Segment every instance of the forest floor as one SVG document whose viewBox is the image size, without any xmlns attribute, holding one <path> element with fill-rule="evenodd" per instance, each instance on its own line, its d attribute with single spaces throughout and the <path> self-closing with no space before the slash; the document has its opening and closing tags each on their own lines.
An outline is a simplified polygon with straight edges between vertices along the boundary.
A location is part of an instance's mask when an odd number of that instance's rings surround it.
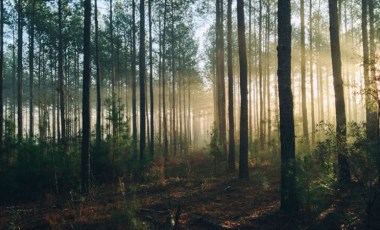
<svg viewBox="0 0 380 230">
<path fill-rule="evenodd" d="M 280 193 L 279 188 L 280 178 L 279 167 L 272 166 L 267 162 L 250 168 L 250 180 L 237 180 L 237 172 L 227 173 L 222 169 L 216 174 L 208 156 L 196 155 L 183 161 L 172 162 L 168 165 L 174 175 L 176 171 L 183 172 L 183 176 L 173 176 L 169 179 L 135 184 L 126 182 L 125 178 L 120 178 L 120 182 L 95 187 L 88 198 L 84 201 L 77 193 L 72 192 L 58 202 L 55 196 L 47 194 L 43 200 L 11 206 L 0 207 L 0 229 L 129 229 L 260 229 L 367 229 L 367 215 L 360 198 L 360 191 L 353 185 L 343 191 L 337 191 L 334 196 L 326 198 L 327 202 L 323 211 L 317 212 L 302 210 L 295 218 L 279 211 L 280 203 Z M 369 229 L 380 229 L 380 203 L 377 199 L 371 213 Z M 160 170 L 159 166 L 153 164 L 151 171 Z"/>
</svg>

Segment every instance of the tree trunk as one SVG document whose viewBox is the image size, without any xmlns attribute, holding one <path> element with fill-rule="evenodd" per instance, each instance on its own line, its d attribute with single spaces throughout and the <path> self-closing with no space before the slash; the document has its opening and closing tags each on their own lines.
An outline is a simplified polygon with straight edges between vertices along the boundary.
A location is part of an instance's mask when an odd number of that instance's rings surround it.
<svg viewBox="0 0 380 230">
<path fill-rule="evenodd" d="M 65 113 L 64 82 L 64 68 L 63 63 L 64 59 L 63 54 L 63 33 L 62 35 L 63 27 L 63 23 L 62 19 L 63 15 L 62 10 L 63 12 L 62 0 L 58 0 L 58 53 L 58 67 L 59 89 L 59 93 L 60 111 L 61 133 L 61 141 L 64 146 L 66 146 L 66 124 Z"/>
<path fill-rule="evenodd" d="M 34 94 L 33 90 L 34 66 L 34 26 L 35 6 L 35 0 L 32 0 L 32 9 L 31 14 L 29 36 L 30 36 L 29 51 L 29 94 L 29 132 L 30 138 L 34 138 L 34 117 L 33 100 Z"/>
<path fill-rule="evenodd" d="M 23 35 L 23 26 L 22 19 L 23 17 L 22 0 L 18 0 L 18 41 L 17 62 L 17 108 L 18 106 L 17 111 L 18 137 L 18 141 L 20 142 L 22 141 L 23 133 L 23 120 L 22 115 L 23 117 L 22 110 L 22 98 L 23 94 L 22 89 L 22 80 L 23 68 L 22 57 Z"/>
<path fill-rule="evenodd" d="M 306 100 L 306 65 L 305 44 L 305 25 L 304 0 L 301 0 L 301 52 L 301 81 L 302 101 L 302 111 L 303 131 L 303 135 L 305 139 L 305 143 L 307 148 L 309 147 L 308 123 L 307 113 Z"/>
<path fill-rule="evenodd" d="M 333 79 L 335 95 L 336 124 L 336 135 L 337 147 L 339 170 L 338 181 L 341 183 L 346 183 L 351 180 L 350 175 L 349 167 L 347 159 L 346 138 L 346 121 L 345 106 L 344 95 L 343 82 L 341 72 L 341 58 L 340 49 L 339 30 L 338 17 L 337 0 L 329 0 L 329 12 L 330 34 L 331 52 L 333 72 Z"/>
<path fill-rule="evenodd" d="M 314 73 L 313 66 L 313 39 L 312 34 L 313 36 L 312 29 L 312 0 L 309 0 L 309 52 L 310 64 L 309 69 L 310 73 L 310 77 L 311 97 L 311 126 L 312 132 L 311 145 L 314 146 L 315 144 L 315 131 L 316 133 L 315 126 L 315 116 L 314 97 L 314 82 L 313 71 Z"/>
<path fill-rule="evenodd" d="M 135 16 L 136 18 L 135 12 L 135 8 L 136 8 L 135 4 L 135 0 L 132 0 L 132 59 L 131 63 L 132 67 L 132 137 L 133 143 L 132 141 L 133 149 L 133 156 L 137 156 L 137 121 L 136 91 L 136 21 Z"/>
<path fill-rule="evenodd" d="M 235 129 L 234 124 L 234 105 L 233 98 L 234 94 L 233 87 L 233 71 L 232 48 L 232 0 L 228 0 L 227 19 L 227 27 L 228 33 L 227 31 L 228 57 L 228 108 L 229 130 L 229 150 L 228 165 L 230 170 L 235 170 L 235 140 L 234 133 Z"/>
<path fill-rule="evenodd" d="M 4 52 L 3 48 L 4 40 L 4 0 L 1 0 L 0 3 L 0 151 L 2 151 L 3 145 L 3 137 L 4 129 L 3 131 L 4 118 L 4 114 L 3 107 L 4 109 L 3 92 L 3 76 L 4 56 Z M 0 157 L 2 157 L 1 155 L 0 153 Z"/>
<path fill-rule="evenodd" d="M 99 34 L 98 29 L 99 31 L 98 22 L 98 12 L 97 1 L 99 0 L 95 0 L 95 29 L 95 55 L 96 75 L 96 143 L 97 149 L 99 149 L 102 136 L 101 131 L 101 84 L 100 71 L 99 50 Z"/>
<path fill-rule="evenodd" d="M 82 133 L 82 141 L 81 164 L 81 190 L 82 194 L 86 195 L 89 193 L 90 167 L 90 127 L 91 123 L 90 106 L 90 90 L 91 78 L 90 47 L 91 43 L 90 39 L 91 21 L 91 0 L 84 0 L 84 15 L 83 54 L 83 80 L 82 113 L 82 120 L 83 124 Z"/>
<path fill-rule="evenodd" d="M 152 0 L 149 0 L 149 6 L 148 4 L 149 10 L 149 53 L 150 73 L 150 84 L 149 82 L 150 88 L 150 154 L 153 159 L 154 151 L 154 104 L 153 85 L 153 63 L 152 46 L 153 42 L 152 37 Z"/>
<path fill-rule="evenodd" d="M 139 59 L 139 74 L 140 82 L 139 80 L 140 86 L 140 159 L 142 162 L 145 158 L 145 150 L 146 122 L 145 114 L 146 112 L 145 102 L 146 98 L 145 93 L 145 9 L 144 0 L 140 0 L 140 36 Z"/>
<path fill-rule="evenodd" d="M 244 4 L 243 0 L 237 0 L 237 9 L 238 31 L 238 39 L 239 53 L 240 75 L 240 80 L 241 102 L 240 127 L 240 148 L 239 171 L 239 179 L 245 179 L 249 178 L 248 157 L 248 118 L 247 83 L 247 63 L 246 44 L 245 33 L 244 10 Z"/>
<path fill-rule="evenodd" d="M 285 211 L 296 212 L 298 209 L 298 200 L 296 186 L 295 137 L 293 106 L 293 98 L 291 88 L 291 22 L 290 17 L 291 13 L 290 0 L 278 1 L 278 80 L 279 96 L 280 118 L 281 159 L 281 209 Z"/>
</svg>

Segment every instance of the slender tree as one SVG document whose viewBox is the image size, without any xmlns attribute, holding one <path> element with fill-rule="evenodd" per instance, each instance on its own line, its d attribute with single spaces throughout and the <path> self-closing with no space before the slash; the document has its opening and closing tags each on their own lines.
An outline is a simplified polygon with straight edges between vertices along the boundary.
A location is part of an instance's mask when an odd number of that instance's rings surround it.
<svg viewBox="0 0 380 230">
<path fill-rule="evenodd" d="M 150 154 L 152 158 L 154 154 L 154 105 L 153 84 L 153 49 L 152 44 L 153 46 L 152 31 L 152 0 L 149 0 L 149 6 L 148 4 L 149 10 L 149 62 L 150 74 L 149 78 L 150 84 L 149 82 L 150 88 Z"/>
<path fill-rule="evenodd" d="M 344 93 L 342 76 L 341 69 L 341 58 L 340 47 L 339 30 L 338 15 L 337 0 L 329 0 L 329 13 L 330 33 L 331 55 L 332 59 L 333 75 L 333 80 L 335 95 L 336 124 L 336 137 L 338 158 L 339 170 L 338 181 L 341 183 L 345 183 L 350 181 L 350 174 L 348 162 L 346 154 L 347 154 L 346 143 L 346 119 L 345 108 Z"/>
<path fill-rule="evenodd" d="M 137 156 L 137 119 L 136 90 L 136 22 L 135 9 L 136 7 L 135 0 L 132 0 L 132 58 L 131 63 L 132 67 L 132 137 L 133 143 L 132 141 L 133 149 L 133 154 Z"/>
<path fill-rule="evenodd" d="M 18 135 L 18 139 L 19 143 L 22 139 L 23 133 L 23 128 L 22 99 L 23 94 L 22 91 L 22 83 L 23 67 L 22 56 L 23 50 L 22 52 L 23 42 L 23 15 L 22 0 L 17 0 L 18 17 L 17 21 L 18 25 L 18 35 L 17 56 L 17 115 Z"/>
<path fill-rule="evenodd" d="M 36 1 L 32 0 L 31 3 L 32 4 L 31 9 L 29 34 L 30 38 L 29 45 L 29 134 L 31 138 L 34 136 L 34 116 L 33 101 L 34 95 L 33 88 L 34 80 L 33 82 L 34 76 L 34 47 L 35 27 L 35 18 L 35 7 Z"/>
<path fill-rule="evenodd" d="M 4 37 L 4 31 L 3 27 L 4 23 L 4 0 L 1 0 L 0 3 L 0 151 L 2 150 L 3 144 L 3 135 L 4 113 L 3 109 L 4 105 L 3 98 L 3 76 L 4 56 L 3 43 Z"/>
<path fill-rule="evenodd" d="M 99 49 L 99 36 L 98 15 L 98 11 L 97 0 L 95 0 L 95 7 L 94 11 L 95 21 L 95 56 L 96 76 L 96 144 L 98 148 L 99 150 L 101 139 L 101 88 L 100 70 Z"/>
<path fill-rule="evenodd" d="M 243 179 L 249 178 L 248 159 L 248 102 L 247 95 L 248 97 L 247 84 L 247 63 L 246 44 L 245 33 L 244 10 L 244 0 L 237 0 L 237 10 L 238 32 L 239 58 L 240 70 L 240 86 L 241 100 L 240 123 L 240 148 L 239 171 L 239 178 Z"/>
<path fill-rule="evenodd" d="M 145 4 L 144 0 L 140 0 L 140 36 L 139 59 L 139 67 L 140 99 L 140 160 L 144 160 L 145 159 L 145 155 L 146 123 L 146 119 L 145 115 L 146 111 L 145 103 L 146 98 L 145 93 L 145 41 Z"/>
<path fill-rule="evenodd" d="M 309 146 L 308 123 L 307 113 L 306 100 L 306 65 L 305 44 L 305 5 L 304 0 L 301 0 L 300 6 L 301 14 L 301 77 L 302 105 L 302 112 L 303 130 L 303 134 L 305 139 L 305 143 L 308 148 Z"/>
<path fill-rule="evenodd" d="M 58 0 L 58 67 L 59 89 L 59 95 L 60 111 L 61 133 L 61 140 L 64 146 L 66 146 L 66 126 L 65 107 L 64 83 L 64 69 L 63 42 L 63 33 L 62 35 L 63 27 L 63 8 L 62 1 L 64 0 Z"/>
<path fill-rule="evenodd" d="M 227 31 L 228 57 L 228 108 L 229 130 L 229 154 L 228 161 L 229 169 L 231 170 L 235 170 L 235 140 L 234 133 L 235 129 L 234 124 L 234 104 L 233 100 L 234 96 L 233 83 L 233 71 L 232 48 L 232 0 L 228 0 L 227 17 L 227 27 L 228 33 Z"/>
<path fill-rule="evenodd" d="M 294 212 L 298 210 L 298 200 L 296 186 L 295 144 L 294 116 L 293 111 L 293 98 L 291 88 L 291 16 L 291 7 L 290 0 L 279 0 L 278 3 L 278 78 L 279 98 L 280 116 L 280 129 L 281 151 L 281 210 Z"/>
<path fill-rule="evenodd" d="M 90 42 L 91 24 L 91 0 L 84 0 L 84 13 L 83 46 L 83 79 L 82 112 L 82 120 L 83 124 L 82 133 L 82 141 L 81 164 L 81 188 L 82 194 L 87 195 L 89 191 L 90 169 L 90 126 L 91 122 L 90 109 L 90 87 L 91 81 L 90 50 L 91 40 Z"/>
</svg>

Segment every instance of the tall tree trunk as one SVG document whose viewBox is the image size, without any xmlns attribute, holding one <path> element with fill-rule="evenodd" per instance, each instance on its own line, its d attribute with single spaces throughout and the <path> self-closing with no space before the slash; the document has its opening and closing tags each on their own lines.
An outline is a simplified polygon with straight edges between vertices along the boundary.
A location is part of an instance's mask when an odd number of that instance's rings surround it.
<svg viewBox="0 0 380 230">
<path fill-rule="evenodd" d="M 306 101 L 306 65 L 305 44 L 305 16 L 304 9 L 305 7 L 304 0 L 301 0 L 301 52 L 301 81 L 302 101 L 302 111 L 303 131 L 303 135 L 305 139 L 305 142 L 307 149 L 309 146 L 308 123 Z"/>
<path fill-rule="evenodd" d="M 291 11 L 290 0 L 282 0 L 278 2 L 278 80 L 279 96 L 280 118 L 281 159 L 281 210 L 293 212 L 298 211 L 298 199 L 296 187 L 295 137 L 293 106 L 293 98 L 291 88 L 291 19 L 290 21 Z"/>
<path fill-rule="evenodd" d="M 58 0 L 58 54 L 58 67 L 59 89 L 59 93 L 60 111 L 61 133 L 61 140 L 63 145 L 66 146 L 66 132 L 65 105 L 64 84 L 64 67 L 63 63 L 64 59 L 63 54 L 63 33 L 62 35 L 63 27 L 63 23 L 62 19 L 63 15 L 63 11 L 62 0 Z"/>
<path fill-rule="evenodd" d="M 34 73 L 34 27 L 35 7 L 35 0 L 32 0 L 32 9 L 31 14 L 29 36 L 30 36 L 29 49 L 29 101 L 29 134 L 32 139 L 34 136 L 34 117 L 33 100 L 34 96 L 33 87 L 34 81 L 33 83 Z"/>
<path fill-rule="evenodd" d="M 246 44 L 245 33 L 244 10 L 244 4 L 243 0 L 237 0 L 237 10 L 238 32 L 239 58 L 240 70 L 240 80 L 241 102 L 240 125 L 240 148 L 239 171 L 239 178 L 244 179 L 249 178 L 248 157 L 248 117 L 247 82 L 247 63 Z"/>
<path fill-rule="evenodd" d="M 3 145 L 3 137 L 4 129 L 3 131 L 4 118 L 4 114 L 3 107 L 4 109 L 3 92 L 3 76 L 4 56 L 4 52 L 3 48 L 4 38 L 4 0 L 1 0 L 0 3 L 0 151 L 2 151 Z M 0 157 L 2 157 L 1 154 Z"/>
<path fill-rule="evenodd" d="M 175 37 L 174 30 L 174 0 L 171 0 L 171 44 L 171 58 L 172 78 L 172 124 L 171 126 L 172 128 L 173 154 L 176 155 L 177 147 L 177 137 L 176 131 L 177 133 L 176 122 L 176 100 L 175 94 L 176 96 L 175 87 L 175 81 L 176 79 L 175 74 L 176 70 L 175 61 L 175 45 L 176 47 L 174 35 Z"/>
<path fill-rule="evenodd" d="M 258 54 L 259 64 L 259 91 L 258 89 L 259 95 L 259 105 L 260 103 L 259 110 L 260 108 L 259 133 L 260 145 L 261 149 L 264 149 L 265 143 L 265 139 L 264 128 L 265 130 L 264 121 L 264 104 L 263 99 L 264 101 L 263 92 L 263 75 L 262 46 L 262 16 L 263 18 L 262 11 L 262 1 L 264 0 L 259 0 L 259 32 L 258 37 L 259 35 L 258 44 L 258 49 L 259 56 Z"/>
<path fill-rule="evenodd" d="M 81 190 L 82 194 L 87 195 L 89 191 L 90 177 L 90 126 L 91 122 L 90 107 L 90 90 L 91 78 L 90 47 L 91 43 L 90 39 L 91 25 L 91 0 L 84 0 L 84 13 L 83 46 L 83 79 L 82 112 L 82 120 L 83 124 L 82 133 L 82 141 L 81 164 Z"/>
<path fill-rule="evenodd" d="M 153 159 L 154 151 L 154 105 L 153 84 L 153 62 L 152 47 L 153 43 L 152 36 L 152 0 L 149 0 L 149 6 L 148 4 L 149 10 L 149 53 L 150 79 L 150 84 L 149 82 L 150 88 L 150 154 Z"/>
<path fill-rule="evenodd" d="M 168 140 L 167 125 L 167 121 L 166 100 L 166 82 L 165 78 L 166 72 L 166 59 L 165 55 L 166 51 L 166 22 L 167 4 L 167 0 L 165 0 L 164 5 L 164 16 L 163 21 L 164 19 L 163 25 L 162 52 L 162 93 L 163 113 L 163 125 L 164 153 L 165 163 L 168 159 Z"/>
<path fill-rule="evenodd" d="M 234 124 L 234 103 L 233 98 L 234 94 L 233 89 L 233 71 L 232 48 L 232 0 L 228 0 L 227 19 L 227 27 L 228 33 L 227 31 L 228 57 L 228 109 L 229 131 L 229 150 L 228 165 L 230 170 L 235 170 L 235 140 L 234 133 L 235 129 Z"/>
<path fill-rule="evenodd" d="M 347 154 L 346 143 L 346 119 L 345 108 L 344 93 L 342 76 L 341 71 L 341 56 L 340 49 L 339 28 L 338 17 L 337 0 L 329 0 L 329 12 L 330 34 L 331 52 L 333 72 L 333 79 L 335 95 L 336 124 L 336 135 L 337 147 L 339 170 L 338 181 L 341 183 L 345 183 L 350 181 L 350 174 L 349 167 L 346 154 Z"/>
<path fill-rule="evenodd" d="M 137 111 L 136 100 L 136 49 L 136 27 L 135 10 L 136 6 L 135 4 L 135 0 L 132 0 L 132 58 L 131 62 L 132 68 L 132 137 L 133 143 L 132 141 L 133 148 L 133 153 L 136 157 L 137 155 L 137 116 L 136 109 Z"/>
<path fill-rule="evenodd" d="M 145 158 L 145 144 L 146 120 L 145 116 L 146 110 L 145 104 L 146 100 L 145 93 L 145 5 L 144 0 L 140 0 L 140 36 L 139 59 L 139 74 L 140 82 L 139 80 L 140 86 L 140 159 L 142 162 Z"/>
<path fill-rule="evenodd" d="M 100 71 L 99 50 L 99 34 L 98 29 L 99 31 L 98 22 L 98 12 L 97 1 L 99 0 L 95 0 L 95 29 L 95 55 L 96 75 L 96 141 L 97 149 L 99 149 L 102 136 L 101 131 L 101 84 Z"/>
<path fill-rule="evenodd" d="M 22 0 L 18 0 L 18 41 L 17 62 L 17 108 L 18 106 L 17 111 L 18 137 L 18 141 L 21 142 L 23 135 L 23 120 L 22 115 L 23 117 L 22 110 L 22 98 L 23 94 L 22 89 L 22 78 L 23 68 L 22 57 L 23 35 L 23 26 L 22 19 L 23 17 Z"/>
<path fill-rule="evenodd" d="M 224 44 L 223 21 L 223 0 L 216 0 L 216 49 L 217 73 L 216 77 L 217 87 L 217 113 L 218 117 L 217 121 L 217 125 L 219 133 L 219 141 L 222 146 L 223 158 L 227 151 L 226 140 L 226 127 L 225 104 L 225 95 L 224 62 Z"/>
<path fill-rule="evenodd" d="M 310 77 L 311 97 L 311 126 L 312 132 L 311 145 L 314 146 L 315 144 L 315 116 L 314 97 L 314 82 L 313 71 L 314 73 L 313 66 L 313 46 L 312 19 L 312 0 L 309 0 L 309 55 L 310 61 L 309 65 Z"/>
</svg>

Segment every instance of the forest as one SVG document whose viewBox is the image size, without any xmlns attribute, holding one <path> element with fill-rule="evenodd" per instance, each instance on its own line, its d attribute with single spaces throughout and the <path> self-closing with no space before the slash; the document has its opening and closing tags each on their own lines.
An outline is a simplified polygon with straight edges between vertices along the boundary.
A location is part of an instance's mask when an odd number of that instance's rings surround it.
<svg viewBox="0 0 380 230">
<path fill-rule="evenodd" d="M 380 84 L 378 46 L 380 42 L 380 0 L 370 0 L 106 0 L 0 0 L 0 229 L 297 229 L 380 229 Z"/>
</svg>

